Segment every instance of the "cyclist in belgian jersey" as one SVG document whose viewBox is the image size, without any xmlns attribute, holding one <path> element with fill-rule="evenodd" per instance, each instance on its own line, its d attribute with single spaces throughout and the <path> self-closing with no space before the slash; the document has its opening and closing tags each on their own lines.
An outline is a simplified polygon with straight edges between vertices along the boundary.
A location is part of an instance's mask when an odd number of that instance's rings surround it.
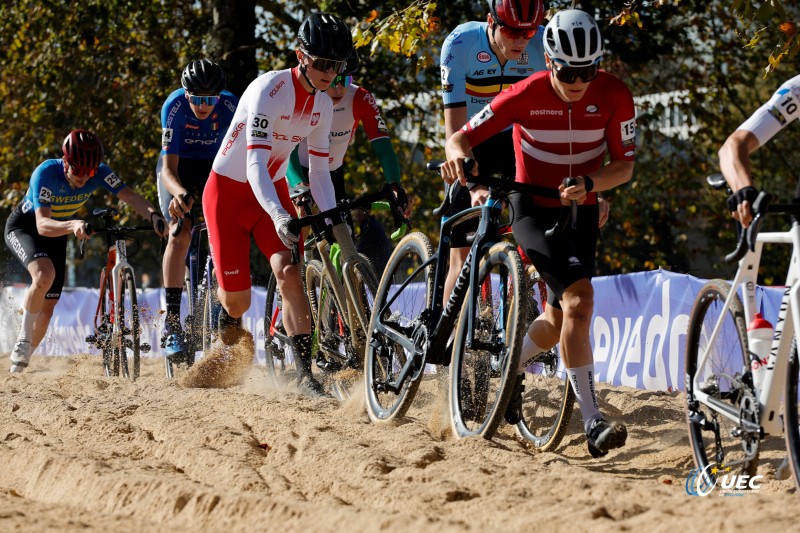
<svg viewBox="0 0 800 533">
<path fill-rule="evenodd" d="M 303 245 L 289 227 L 294 210 L 288 192 L 285 174 L 291 152 L 300 141 L 307 139 L 309 159 L 309 178 L 312 195 L 321 211 L 335 207 L 335 197 L 329 170 L 329 135 L 333 110 L 332 102 L 325 92 L 336 76 L 342 72 L 353 47 L 350 31 L 338 17 L 323 13 L 315 13 L 306 18 L 300 28 L 296 53 L 299 65 L 291 69 L 267 72 L 254 80 L 244 92 L 230 127 L 215 158 L 211 174 L 203 195 L 203 205 L 219 289 L 218 294 L 223 308 L 220 319 L 220 337 L 224 344 L 234 344 L 249 335 L 242 329 L 241 318 L 251 303 L 249 251 L 251 235 L 268 260 L 275 274 L 283 303 L 284 323 L 300 362 L 302 382 L 315 392 L 323 392 L 323 387 L 311 377 L 311 337 L 310 312 L 300 276 L 300 265 L 292 263 L 291 247 Z M 352 241 L 346 225 L 338 224 L 332 229 L 338 242 Z"/>
<path fill-rule="evenodd" d="M 177 236 L 171 235 L 180 219 L 191 210 L 195 198 L 199 198 L 210 173 L 212 163 L 220 144 L 220 139 L 229 126 L 238 103 L 236 96 L 225 90 L 226 77 L 221 67 L 212 61 L 206 59 L 193 61 L 184 68 L 181 78 L 182 87 L 172 92 L 161 108 L 162 146 L 156 169 L 160 205 L 162 212 L 170 225 L 170 232 L 162 263 L 166 305 L 165 327 L 163 341 L 165 356 L 178 359 L 185 352 L 185 341 L 180 322 L 180 312 L 184 278 L 185 257 L 189 246 L 191 223 L 183 225 L 182 230 Z"/>
<path fill-rule="evenodd" d="M 70 233 L 81 239 L 88 239 L 87 223 L 74 217 L 96 189 L 103 188 L 131 206 L 140 215 L 151 220 L 157 234 L 162 235 L 166 226 L 162 217 L 147 200 L 127 187 L 109 167 L 102 163 L 103 149 L 99 138 L 93 132 L 78 129 L 71 132 L 62 144 L 63 158 L 45 160 L 34 170 L 24 199 L 12 212 L 7 220 L 4 233 L 6 245 L 31 275 L 32 281 L 24 296 L 22 324 L 16 343 L 11 354 L 11 372 L 21 372 L 28 366 L 31 356 L 44 337 L 61 294 L 65 276 L 67 239 Z"/>
<path fill-rule="evenodd" d="M 540 26 L 544 16 L 543 0 L 488 0 L 489 10 L 486 22 L 469 22 L 459 25 L 448 35 L 442 47 L 440 62 L 446 138 L 449 138 L 496 97 L 504 89 L 546 68 Z M 515 175 L 515 159 L 511 125 L 472 150 L 482 175 L 499 174 L 509 178 Z M 445 282 L 444 299 L 448 298 L 469 251 L 467 235 L 477 228 L 477 222 L 462 224 L 452 232 L 448 274 Z M 446 217 L 483 202 L 488 192 L 485 187 L 463 186 L 456 183 L 445 190 L 451 201 Z"/>
<path fill-rule="evenodd" d="M 397 193 L 401 191 L 400 180 L 401 172 L 397 156 L 391 142 L 388 130 L 381 116 L 381 110 L 372 94 L 364 88 L 352 82 L 360 64 L 359 57 L 354 48 L 344 72 L 335 78 L 326 92 L 334 105 L 330 138 L 330 172 L 337 202 L 347 199 L 344 175 L 344 157 L 360 122 L 382 167 L 385 182 L 392 185 Z M 358 251 L 368 256 L 378 272 L 382 271 L 391 253 L 391 244 L 380 222 L 372 215 L 360 221 L 361 236 L 357 244 Z M 308 184 L 308 143 L 303 139 L 292 153 L 287 173 L 287 178 L 290 188 L 302 183 Z M 405 215 L 410 215 L 410 204 Z"/>
<path fill-rule="evenodd" d="M 548 305 L 545 312 L 533 322 L 523 342 L 520 373 L 535 356 L 558 344 L 582 414 L 592 457 L 604 456 L 610 449 L 624 446 L 628 431 L 622 423 L 605 421 L 598 406 L 594 388 L 594 367 L 589 334 L 594 304 L 594 296 L 591 279 L 594 272 L 598 224 L 597 192 L 613 188 L 629 181 L 633 173 L 635 144 L 635 112 L 631 93 L 621 80 L 598 69 L 603 53 L 602 39 L 594 18 L 582 11 L 571 9 L 558 12 L 545 28 L 544 42 L 548 71 L 538 73 L 504 91 L 447 141 L 448 161 L 443 170 L 445 180 L 466 182 L 462 162 L 475 146 L 513 124 L 517 166 L 516 181 L 538 185 L 559 191 L 560 199 L 518 194 L 511 197 L 514 237 L 548 284 Z M 566 204 L 573 200 L 578 202 L 577 227 L 552 238 L 545 237 L 545 233 L 559 218 L 562 203 Z M 519 375 L 506 418 L 511 424 L 521 419 L 522 374 Z M 578 184 L 565 188 L 563 180 L 575 176 Z M 602 165 L 607 153 L 611 162 Z"/>
<path fill-rule="evenodd" d="M 748 227 L 752 220 L 751 207 L 759 192 L 754 186 L 751 171 L 750 154 L 766 143 L 800 116 L 800 74 L 784 82 L 766 103 L 757 110 L 729 136 L 719 151 L 721 170 L 733 193 L 728 200 L 728 205 L 733 217 L 740 221 L 744 227 Z M 800 199 L 800 182 L 798 182 L 794 196 Z"/>
</svg>

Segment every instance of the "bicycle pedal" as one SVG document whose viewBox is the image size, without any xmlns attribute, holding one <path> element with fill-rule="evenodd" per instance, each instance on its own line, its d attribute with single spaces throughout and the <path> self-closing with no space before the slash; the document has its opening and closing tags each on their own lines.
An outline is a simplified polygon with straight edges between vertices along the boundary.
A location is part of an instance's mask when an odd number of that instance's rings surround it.
<svg viewBox="0 0 800 533">
<path fill-rule="evenodd" d="M 140 352 L 145 353 L 147 353 L 151 351 L 151 345 L 147 343 L 141 343 L 140 346 Z"/>
</svg>

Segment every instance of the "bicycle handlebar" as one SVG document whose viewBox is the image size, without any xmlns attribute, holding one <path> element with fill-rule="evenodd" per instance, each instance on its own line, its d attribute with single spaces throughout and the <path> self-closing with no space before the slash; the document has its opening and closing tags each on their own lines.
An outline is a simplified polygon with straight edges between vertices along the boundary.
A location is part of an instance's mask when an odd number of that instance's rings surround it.
<svg viewBox="0 0 800 533">
<path fill-rule="evenodd" d="M 410 227 L 410 220 L 405 217 L 405 208 L 408 200 L 404 190 L 400 186 L 396 197 L 394 187 L 390 184 L 385 184 L 380 191 L 365 194 L 354 199 L 345 200 L 333 208 L 314 214 L 309 214 L 300 218 L 292 218 L 289 222 L 288 227 L 289 231 L 296 235 L 300 235 L 302 227 L 317 227 L 321 234 L 328 225 L 325 219 L 333 219 L 356 209 L 369 209 L 376 202 L 385 200 L 389 205 L 396 228 Z M 292 248 L 292 260 L 295 265 L 299 261 L 299 253 L 295 244 Z M 294 196 L 301 196 L 301 193 Z M 329 234 L 326 239 L 330 238 Z"/>
<path fill-rule="evenodd" d="M 536 196 L 554 199 L 560 198 L 559 190 L 495 177 L 470 175 L 468 179 L 471 183 L 501 190 L 522 192 Z M 571 219 L 572 221 L 572 229 L 576 229 L 577 219 L 577 202 L 572 200 L 569 206 L 563 206 L 559 219 L 555 226 L 545 232 L 545 236 L 549 238 L 562 232 Z M 433 210 L 434 216 L 441 216 L 450 205 L 449 194 L 446 194 L 444 200 L 441 205 Z M 425 167 L 430 171 L 437 172 L 446 161 L 442 160 L 430 160 Z M 468 174 L 474 169 L 475 161 L 471 158 L 464 158 L 463 163 L 464 172 Z M 566 187 L 577 185 L 577 178 L 565 178 L 564 183 Z"/>
<path fill-rule="evenodd" d="M 177 237 L 181 233 L 183 226 L 184 220 L 189 217 L 193 222 L 194 216 L 192 211 L 190 208 L 190 212 L 184 213 L 184 218 L 179 219 L 177 224 L 175 230 L 171 233 L 173 237 Z M 192 196 L 187 192 L 180 195 L 185 204 Z"/>
</svg>

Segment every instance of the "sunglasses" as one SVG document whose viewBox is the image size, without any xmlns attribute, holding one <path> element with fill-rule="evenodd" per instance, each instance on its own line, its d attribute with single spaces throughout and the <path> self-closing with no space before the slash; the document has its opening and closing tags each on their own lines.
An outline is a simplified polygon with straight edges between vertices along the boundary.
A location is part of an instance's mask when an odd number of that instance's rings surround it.
<svg viewBox="0 0 800 533">
<path fill-rule="evenodd" d="M 199 106 L 202 105 L 215 106 L 220 99 L 220 95 L 210 95 L 200 96 L 194 95 L 187 93 L 190 104 Z"/>
<path fill-rule="evenodd" d="M 77 177 L 92 177 L 96 174 L 97 170 L 96 168 L 90 169 L 80 169 L 69 163 L 69 169 L 71 174 Z"/>
<path fill-rule="evenodd" d="M 341 84 L 343 88 L 347 87 L 351 84 L 353 80 L 353 76 L 349 75 L 343 75 L 341 74 L 336 76 L 330 84 L 330 88 L 334 88 Z"/>
<path fill-rule="evenodd" d="M 305 54 L 311 61 L 311 68 L 321 72 L 326 72 L 331 69 L 338 74 L 342 73 L 346 67 L 347 60 L 335 60 L 323 58 L 319 58 L 312 56 L 309 54 Z"/>
<path fill-rule="evenodd" d="M 584 83 L 588 83 L 597 77 L 599 71 L 599 67 L 597 64 L 581 67 L 571 67 L 560 65 L 553 61 L 552 66 L 552 70 L 556 78 L 560 81 L 567 84 L 573 84 L 580 78 Z"/>
<path fill-rule="evenodd" d="M 501 34 L 507 38 L 513 40 L 521 39 L 530 40 L 535 36 L 538 31 L 538 28 L 515 28 L 504 25 L 501 21 L 493 18 L 494 21 L 499 27 Z"/>
</svg>

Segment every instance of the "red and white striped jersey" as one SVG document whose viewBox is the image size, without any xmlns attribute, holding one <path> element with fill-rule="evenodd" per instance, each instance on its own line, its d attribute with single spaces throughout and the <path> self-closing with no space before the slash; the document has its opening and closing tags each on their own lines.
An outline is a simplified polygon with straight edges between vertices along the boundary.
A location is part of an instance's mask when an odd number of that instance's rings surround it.
<svg viewBox="0 0 800 533">
<path fill-rule="evenodd" d="M 592 173 L 601 167 L 607 152 L 611 159 L 633 161 L 635 152 L 635 113 L 632 95 L 624 83 L 614 76 L 603 71 L 592 81 L 582 99 L 572 103 L 564 102 L 552 88 L 549 71 L 539 72 L 501 92 L 498 96 L 462 128 L 473 147 L 514 123 L 513 135 L 516 158 L 516 181 L 557 189 L 565 177 L 576 177 Z M 537 205 L 556 207 L 560 205 L 560 200 L 534 197 Z M 587 197 L 587 204 L 596 203 L 596 193 L 592 192 Z"/>
</svg>

